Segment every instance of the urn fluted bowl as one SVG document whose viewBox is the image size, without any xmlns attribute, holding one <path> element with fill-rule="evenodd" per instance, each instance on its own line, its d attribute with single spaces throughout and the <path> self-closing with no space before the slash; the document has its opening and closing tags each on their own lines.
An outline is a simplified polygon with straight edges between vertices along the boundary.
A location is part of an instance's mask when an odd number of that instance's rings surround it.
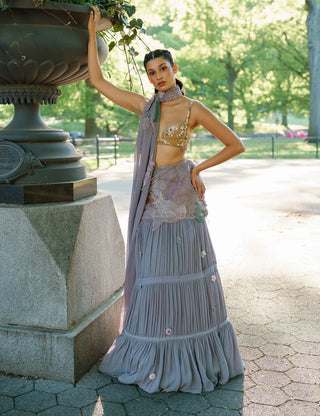
<svg viewBox="0 0 320 416">
<path fill-rule="evenodd" d="M 61 92 L 57 86 L 73 83 L 88 78 L 87 48 L 88 42 L 87 26 L 90 12 L 90 7 L 65 3 L 45 2 L 38 2 L 31 0 L 8 0 L 8 10 L 0 11 L 0 104 L 15 104 L 15 115 L 11 123 L 0 132 L 0 139 L 15 142 L 36 156 L 42 167 L 34 170 L 31 174 L 15 179 L 14 183 L 47 183 L 80 180 L 86 177 L 85 166 L 80 160 L 81 156 L 67 140 L 68 133 L 48 127 L 40 118 L 40 104 L 55 104 Z M 98 53 L 101 64 L 107 57 L 109 49 L 98 36 Z M 99 30 L 110 28 L 113 23 L 105 18 Z"/>
</svg>

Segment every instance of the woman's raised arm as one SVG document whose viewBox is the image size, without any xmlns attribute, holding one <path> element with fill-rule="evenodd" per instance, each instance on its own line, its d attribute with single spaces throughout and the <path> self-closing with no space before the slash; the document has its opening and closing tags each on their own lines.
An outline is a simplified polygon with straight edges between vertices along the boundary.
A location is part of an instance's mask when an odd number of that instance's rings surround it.
<svg viewBox="0 0 320 416">
<path fill-rule="evenodd" d="M 140 119 L 144 107 L 147 101 L 145 97 L 139 94 L 122 89 L 105 80 L 101 69 L 97 51 L 96 32 L 96 28 L 97 24 L 100 19 L 100 12 L 97 6 L 92 6 L 93 10 L 90 14 L 88 28 L 89 33 L 88 54 L 88 66 L 90 83 L 100 92 L 106 97 L 115 103 L 124 108 L 137 114 Z"/>
</svg>

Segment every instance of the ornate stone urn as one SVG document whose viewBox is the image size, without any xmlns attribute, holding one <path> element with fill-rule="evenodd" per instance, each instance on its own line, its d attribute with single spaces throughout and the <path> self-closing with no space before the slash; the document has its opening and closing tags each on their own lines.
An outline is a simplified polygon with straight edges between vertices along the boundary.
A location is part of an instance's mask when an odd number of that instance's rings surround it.
<svg viewBox="0 0 320 416">
<path fill-rule="evenodd" d="M 15 116 L 8 126 L 0 130 L 0 203 L 16 203 L 20 204 L 71 201 L 96 193 L 96 178 L 87 178 L 85 166 L 81 161 L 81 157 L 72 144 L 67 141 L 69 135 L 63 130 L 52 128 L 45 124 L 40 115 L 41 104 L 55 104 L 61 92 L 57 86 L 78 82 L 88 77 L 87 55 L 89 7 L 65 3 L 45 2 L 41 3 L 31 0 L 7 0 L 8 9 L 0 12 L 0 104 L 15 104 Z M 98 37 L 98 50 L 100 63 L 107 59 L 108 49 L 102 40 Z M 110 28 L 112 24 L 110 20 L 104 18 L 103 25 L 99 30 Z"/>
<path fill-rule="evenodd" d="M 9 10 L 0 11 L 0 104 L 15 104 L 15 115 L 10 124 L 0 131 L 0 366 L 0 372 L 45 378 L 72 383 L 77 382 L 107 350 L 118 333 L 125 259 L 124 243 L 111 196 L 102 193 L 96 194 L 96 178 L 86 178 L 85 166 L 81 162 L 81 156 L 67 140 L 69 133 L 48 127 L 40 118 L 41 104 L 54 104 L 61 93 L 58 86 L 87 78 L 88 7 L 61 3 L 46 2 L 37 7 L 32 0 L 8 0 Z M 102 40 L 98 39 L 100 62 L 107 58 L 107 48 Z"/>
</svg>

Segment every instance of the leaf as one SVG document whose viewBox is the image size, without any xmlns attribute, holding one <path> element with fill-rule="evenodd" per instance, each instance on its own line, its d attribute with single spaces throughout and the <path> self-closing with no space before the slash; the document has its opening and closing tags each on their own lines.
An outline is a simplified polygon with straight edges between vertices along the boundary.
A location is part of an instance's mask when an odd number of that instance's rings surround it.
<svg viewBox="0 0 320 416">
<path fill-rule="evenodd" d="M 142 28 L 143 25 L 143 21 L 140 19 L 135 19 L 135 18 L 130 21 L 129 26 L 131 28 L 135 28 L 139 29 Z"/>
<path fill-rule="evenodd" d="M 136 51 L 135 50 L 132 46 L 129 48 L 129 53 L 132 54 L 130 55 L 134 57 L 138 55 L 138 52 Z"/>
<path fill-rule="evenodd" d="M 122 31 L 123 27 L 124 26 L 119 26 L 121 25 L 117 22 L 116 24 L 115 22 L 112 28 L 114 32 L 118 32 Z"/>
<path fill-rule="evenodd" d="M 131 42 L 131 40 L 129 36 L 125 36 L 124 39 L 125 44 L 128 46 Z"/>
<path fill-rule="evenodd" d="M 123 3 L 125 4 L 122 4 L 122 8 L 125 10 L 129 17 L 130 17 L 135 13 L 136 9 L 137 8 L 133 5 L 127 4 Z"/>
<path fill-rule="evenodd" d="M 19 46 L 19 41 L 15 40 L 10 44 L 10 47 L 17 46 Z"/>
<path fill-rule="evenodd" d="M 115 45 L 116 47 L 116 42 L 112 41 L 113 42 L 110 42 L 108 46 L 109 48 L 109 53 L 113 48 L 114 50 Z"/>
<path fill-rule="evenodd" d="M 128 27 L 130 28 L 134 28 L 136 23 L 136 19 L 132 19 L 129 23 Z"/>
<path fill-rule="evenodd" d="M 128 24 L 128 19 L 125 15 L 121 15 L 121 20 L 126 27 Z"/>
</svg>

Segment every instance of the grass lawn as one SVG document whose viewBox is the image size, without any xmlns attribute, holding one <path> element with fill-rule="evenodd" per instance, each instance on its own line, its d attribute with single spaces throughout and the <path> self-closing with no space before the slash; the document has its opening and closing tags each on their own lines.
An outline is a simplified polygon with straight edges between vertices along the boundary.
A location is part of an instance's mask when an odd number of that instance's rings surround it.
<svg viewBox="0 0 320 416">
<path fill-rule="evenodd" d="M 282 138 L 276 138 L 274 142 L 274 158 L 316 158 L 316 143 L 305 143 L 304 139 L 294 138 Z M 271 138 L 261 138 L 243 139 L 246 151 L 238 156 L 238 158 L 254 159 L 267 158 L 272 158 L 272 142 Z M 206 140 L 193 140 L 188 156 L 194 159 L 203 159 L 211 156 L 218 151 L 222 149 L 222 146 L 217 139 L 210 139 Z"/>
<path fill-rule="evenodd" d="M 82 143 L 77 146 L 77 150 L 83 153 L 84 157 L 82 160 L 86 165 L 88 170 L 94 170 L 97 168 L 96 153 L 96 149 L 95 140 L 90 141 L 85 139 Z M 114 152 L 112 146 L 107 146 L 100 144 L 99 152 L 101 157 L 99 161 L 99 168 L 106 169 L 116 163 L 113 156 Z M 135 142 L 119 142 L 117 152 L 118 158 L 133 158 L 135 149 Z M 104 156 L 108 156 L 108 158 L 104 158 Z"/>
<path fill-rule="evenodd" d="M 303 158 L 316 158 L 316 143 L 306 143 L 303 138 L 286 138 L 280 137 L 275 139 L 274 144 L 274 158 L 290 158 L 294 159 Z M 271 138 L 251 138 L 243 139 L 246 149 L 244 153 L 240 154 L 237 158 L 255 159 L 272 158 L 272 142 Z M 205 159 L 210 157 L 222 149 L 223 145 L 216 139 L 211 138 L 203 140 L 199 139 L 193 139 L 188 149 L 187 157 L 196 160 L 201 159 Z M 93 159 L 88 160 L 84 160 L 89 171 L 97 168 L 95 157 L 96 148 L 93 143 L 91 144 L 86 141 L 77 148 L 82 151 L 86 157 L 93 156 Z M 130 158 L 134 156 L 135 142 L 120 142 L 118 150 L 118 158 Z M 111 156 L 110 159 L 100 159 L 100 168 L 106 168 L 115 162 Z M 101 144 L 100 151 L 100 155 L 108 154 L 112 155 L 112 149 L 105 149 Z"/>
</svg>

